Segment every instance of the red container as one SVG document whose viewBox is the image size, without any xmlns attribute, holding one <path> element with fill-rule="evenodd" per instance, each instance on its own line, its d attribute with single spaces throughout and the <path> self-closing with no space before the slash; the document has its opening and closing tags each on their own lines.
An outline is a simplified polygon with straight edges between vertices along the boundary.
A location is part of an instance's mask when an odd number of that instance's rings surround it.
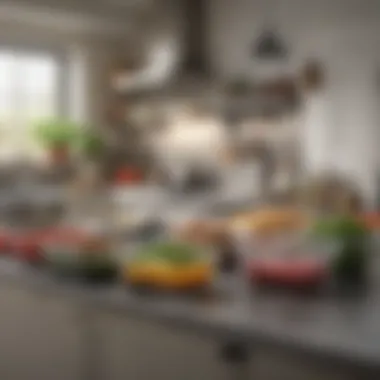
<svg viewBox="0 0 380 380">
<path fill-rule="evenodd" d="M 370 212 L 372 213 L 367 213 L 359 216 L 359 221 L 363 222 L 366 227 L 371 230 L 376 231 L 380 229 L 380 213 L 376 212 Z"/>
<path fill-rule="evenodd" d="M 304 287 L 315 286 L 323 282 L 327 276 L 327 266 L 322 262 L 315 259 L 305 258 L 299 258 L 294 260 L 273 258 L 262 258 L 250 261 L 249 272 L 250 279 L 256 283 L 263 284 L 267 284 L 283 286 L 287 286 Z"/>
<path fill-rule="evenodd" d="M 37 264 L 43 261 L 42 248 L 42 242 L 46 235 L 48 231 L 33 231 L 35 232 L 21 233 L 14 236 L 10 245 L 11 250 L 14 255 L 19 259 L 23 261 L 27 262 L 31 264 Z"/>
<path fill-rule="evenodd" d="M 137 168 L 130 167 L 126 167 L 121 169 L 116 173 L 115 180 L 116 184 L 122 185 L 123 184 L 132 184 L 139 183 L 143 181 L 143 176 L 142 171 Z"/>
<path fill-rule="evenodd" d="M 9 254 L 11 250 L 11 244 L 13 240 L 14 234 L 8 231 L 1 231 L 0 234 L 0 254 Z"/>
<path fill-rule="evenodd" d="M 40 247 L 35 237 L 31 236 L 19 236 L 12 242 L 11 249 L 14 255 L 19 259 L 26 262 L 31 263 L 37 263 L 42 261 L 42 254 L 40 250 Z"/>
<path fill-rule="evenodd" d="M 86 232 L 72 228 L 57 228 L 59 229 L 52 230 L 45 234 L 41 242 L 42 245 L 46 244 L 57 243 L 78 243 L 78 244 L 86 242 L 89 238 L 89 236 Z"/>
<path fill-rule="evenodd" d="M 43 255 L 43 246 L 49 242 L 80 242 L 85 240 L 86 235 L 81 231 L 69 228 L 59 228 L 55 229 L 47 229 L 14 235 L 9 244 L 10 251 L 19 259 L 30 264 L 37 264 L 42 262 L 44 258 Z"/>
</svg>

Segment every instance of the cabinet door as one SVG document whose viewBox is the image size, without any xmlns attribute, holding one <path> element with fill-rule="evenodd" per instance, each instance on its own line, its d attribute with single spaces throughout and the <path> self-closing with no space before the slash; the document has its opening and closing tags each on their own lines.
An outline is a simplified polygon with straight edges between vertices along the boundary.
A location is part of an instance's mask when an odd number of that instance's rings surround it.
<svg viewBox="0 0 380 380">
<path fill-rule="evenodd" d="M 288 353 L 283 350 L 270 350 L 263 348 L 258 348 L 258 351 L 254 352 L 251 362 L 251 370 L 252 378 L 259 380 L 346 380 L 352 380 L 356 379 L 355 375 L 347 369 L 337 368 L 328 365 L 324 365 L 323 362 L 316 363 L 310 359 L 310 361 L 302 357 Z"/>
<path fill-rule="evenodd" d="M 48 380 L 76 380 L 80 378 L 80 336 L 76 327 L 76 318 L 73 306 L 61 299 L 40 296 L 25 289 L 3 286 L 0 290 L 0 308 L 1 312 L 0 325 L 0 379 L 25 380 L 35 379 Z"/>
<path fill-rule="evenodd" d="M 104 360 L 102 378 L 110 380 L 122 380 L 129 379 L 150 380 L 156 378 L 170 380 L 192 380 L 196 379 L 203 380 L 223 380 L 226 376 L 225 369 L 218 356 L 218 347 L 215 341 L 209 341 L 200 337 L 196 337 L 149 321 L 140 321 L 126 317 L 112 316 L 108 314 L 102 314 L 97 317 L 97 326 L 101 334 L 101 346 L 103 351 L 100 357 Z"/>
</svg>

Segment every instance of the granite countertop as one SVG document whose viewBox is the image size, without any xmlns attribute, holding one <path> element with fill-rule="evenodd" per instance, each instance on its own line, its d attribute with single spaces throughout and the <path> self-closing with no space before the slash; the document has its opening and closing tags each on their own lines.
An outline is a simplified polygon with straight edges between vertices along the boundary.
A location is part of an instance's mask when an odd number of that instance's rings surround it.
<svg viewBox="0 0 380 380">
<path fill-rule="evenodd" d="M 215 339 L 218 343 L 239 342 L 255 347 L 266 345 L 282 348 L 317 359 L 353 366 L 357 368 L 380 369 L 380 283 L 376 280 L 367 295 L 344 297 L 330 295 L 313 295 L 306 296 L 263 292 L 250 290 L 244 282 L 236 277 L 222 277 L 216 281 L 212 292 L 195 297 L 155 296 L 143 296 L 135 294 L 122 285 L 92 286 L 55 279 L 45 272 L 28 268 L 18 263 L 1 258 L 0 271 L 0 281 L 6 284 L 22 285 L 37 292 L 72 298 L 83 305 L 145 319 Z"/>
</svg>

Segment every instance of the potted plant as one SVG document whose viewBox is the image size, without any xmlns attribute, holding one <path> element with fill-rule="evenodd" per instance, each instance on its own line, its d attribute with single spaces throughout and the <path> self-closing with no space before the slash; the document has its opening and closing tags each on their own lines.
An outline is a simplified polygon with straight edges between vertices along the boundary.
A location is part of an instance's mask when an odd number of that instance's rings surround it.
<svg viewBox="0 0 380 380">
<path fill-rule="evenodd" d="M 106 143 L 103 136 L 98 131 L 93 128 L 87 127 L 88 128 L 83 127 L 79 133 L 75 143 L 75 149 L 81 159 L 80 172 L 80 176 L 86 186 L 95 187 L 102 184 L 104 175 L 104 165 L 106 161 Z"/>
<path fill-rule="evenodd" d="M 60 164 L 66 162 L 69 157 L 71 147 L 78 135 L 80 128 L 76 123 L 63 119 L 46 119 L 36 123 L 35 128 L 36 137 L 40 142 L 49 152 L 51 161 L 56 164 Z"/>
<path fill-rule="evenodd" d="M 78 142 L 78 147 L 80 152 L 82 156 L 91 161 L 96 161 L 104 155 L 105 149 L 105 142 L 103 138 L 98 131 L 92 130 L 89 128 L 84 128 L 79 135 L 77 140 Z"/>
</svg>

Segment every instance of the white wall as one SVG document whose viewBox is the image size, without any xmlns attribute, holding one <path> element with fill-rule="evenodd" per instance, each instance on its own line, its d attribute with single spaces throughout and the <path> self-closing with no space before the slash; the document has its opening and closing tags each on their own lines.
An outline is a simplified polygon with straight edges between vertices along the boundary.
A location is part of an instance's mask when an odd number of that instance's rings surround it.
<svg viewBox="0 0 380 380">
<path fill-rule="evenodd" d="M 250 47 L 260 31 L 260 29 L 269 23 L 275 25 L 289 43 L 291 50 L 291 54 L 288 67 L 294 70 L 302 63 L 304 58 L 317 55 L 324 59 L 329 60 L 340 42 L 345 38 L 348 42 L 351 37 L 375 27 L 379 20 L 380 10 L 380 2 L 371 0 L 321 0 L 317 2 L 313 0 L 235 0 L 232 7 L 231 0 L 210 0 L 211 30 L 211 57 L 214 67 L 224 76 L 244 74 L 252 78 L 260 68 L 260 64 L 250 57 Z M 265 14 L 269 12 L 272 16 L 268 18 Z M 273 4 L 269 6 L 273 11 L 268 10 L 268 3 Z"/>
<path fill-rule="evenodd" d="M 379 40 L 380 22 L 380 2 L 369 0 L 297 0 L 277 1 L 268 7 L 268 1 L 236 0 L 232 4 L 231 0 L 211 0 L 211 50 L 212 64 L 222 77 L 229 78 L 240 77 L 255 78 L 265 74 L 265 67 L 250 56 L 250 49 L 261 28 L 266 24 L 265 12 L 270 12 L 272 24 L 276 25 L 288 43 L 291 53 L 289 61 L 277 70 L 296 73 L 306 58 L 319 58 L 325 66 L 328 77 L 325 96 L 327 103 L 325 128 L 331 138 L 314 148 L 324 151 L 331 165 L 350 173 L 362 186 L 368 195 L 372 197 L 374 189 L 374 173 L 380 161 L 375 146 L 380 137 L 376 107 L 380 99 L 373 79 L 380 57 Z"/>
<path fill-rule="evenodd" d="M 107 34 L 107 30 L 102 31 L 95 28 L 90 35 L 88 31 L 78 30 L 68 20 L 65 28 L 48 24 L 23 21 L 19 20 L 0 17 L 0 45 L 16 45 L 30 48 L 47 49 L 62 54 L 67 64 L 68 74 L 68 97 L 69 115 L 77 120 L 98 124 L 104 123 L 104 106 L 107 95 L 106 88 L 107 72 L 116 49 L 113 44 L 116 40 L 116 36 Z"/>
</svg>

